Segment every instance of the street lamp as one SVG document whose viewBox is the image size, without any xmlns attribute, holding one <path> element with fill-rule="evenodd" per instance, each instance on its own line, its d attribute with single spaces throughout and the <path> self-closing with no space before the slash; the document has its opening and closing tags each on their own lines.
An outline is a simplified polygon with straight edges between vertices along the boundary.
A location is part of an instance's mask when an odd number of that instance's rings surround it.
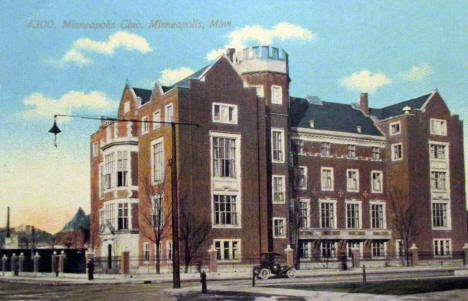
<svg viewBox="0 0 468 301">
<path fill-rule="evenodd" d="M 173 288 L 180 288 L 180 267 L 179 244 L 179 216 L 178 191 L 177 168 L 176 135 L 176 125 L 192 126 L 199 127 L 201 126 L 197 123 L 166 121 L 154 121 L 135 119 L 115 118 L 100 116 L 102 117 L 96 117 L 80 115 L 60 114 L 54 114 L 54 123 L 52 127 L 49 131 L 50 133 L 54 134 L 54 143 L 57 148 L 57 136 L 61 131 L 56 123 L 57 117 L 66 117 L 86 119 L 105 121 L 120 121 L 125 122 L 148 123 L 171 124 L 172 144 L 171 173 L 171 184 L 172 188 L 171 190 L 172 204 L 171 208 L 172 214 L 172 230 L 173 252 L 173 258 L 172 262 L 173 272 Z"/>
</svg>

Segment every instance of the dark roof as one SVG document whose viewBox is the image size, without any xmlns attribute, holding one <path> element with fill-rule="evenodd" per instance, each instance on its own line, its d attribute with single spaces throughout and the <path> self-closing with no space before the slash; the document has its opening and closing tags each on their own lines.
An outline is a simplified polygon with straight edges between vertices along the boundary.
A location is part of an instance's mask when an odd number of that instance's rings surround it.
<svg viewBox="0 0 468 301">
<path fill-rule="evenodd" d="M 191 79 L 200 79 L 200 77 L 208 68 L 212 66 L 212 64 L 205 66 L 192 74 L 176 83 L 171 86 L 167 87 L 168 89 L 169 90 L 175 87 L 188 88 L 189 88 L 190 80 Z"/>
<path fill-rule="evenodd" d="M 88 230 L 90 225 L 89 216 L 86 215 L 84 211 L 80 208 L 78 210 L 71 220 L 66 224 L 62 230 L 63 231 L 67 230 L 84 229 Z"/>
<path fill-rule="evenodd" d="M 134 93 L 135 91 L 136 96 L 141 98 L 141 105 L 142 105 L 150 101 L 152 93 L 152 90 L 137 88 L 133 88 Z"/>
<path fill-rule="evenodd" d="M 310 121 L 314 119 L 314 129 L 336 131 L 369 135 L 382 136 L 382 134 L 377 128 L 371 118 L 366 116 L 357 108 L 355 108 L 351 105 L 324 101 L 311 103 L 307 99 L 301 98 L 291 97 L 290 106 L 290 118 L 292 127 L 310 128 Z M 358 132 L 357 126 L 361 126 L 361 133 Z"/>
<path fill-rule="evenodd" d="M 370 115 L 377 117 L 380 120 L 399 115 L 403 114 L 403 108 L 408 105 L 412 109 L 421 109 L 421 108 L 427 100 L 432 94 L 432 93 L 425 95 L 395 104 L 385 107 L 380 109 L 370 108 Z"/>
</svg>

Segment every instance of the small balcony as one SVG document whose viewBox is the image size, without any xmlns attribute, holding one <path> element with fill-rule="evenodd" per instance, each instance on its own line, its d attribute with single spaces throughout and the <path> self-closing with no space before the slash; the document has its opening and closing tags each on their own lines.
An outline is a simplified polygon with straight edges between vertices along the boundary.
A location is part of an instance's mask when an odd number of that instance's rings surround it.
<svg viewBox="0 0 468 301">
<path fill-rule="evenodd" d="M 308 228 L 304 229 L 299 229 L 299 239 L 326 240 L 366 240 L 370 239 L 377 240 L 387 240 L 391 239 L 391 230 L 385 229 L 334 229 L 312 228 Z"/>
</svg>

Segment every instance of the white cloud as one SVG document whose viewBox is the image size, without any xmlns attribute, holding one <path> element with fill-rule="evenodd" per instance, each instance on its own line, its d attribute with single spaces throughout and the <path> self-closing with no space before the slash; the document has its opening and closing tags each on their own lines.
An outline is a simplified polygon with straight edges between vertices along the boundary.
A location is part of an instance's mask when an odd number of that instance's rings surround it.
<svg viewBox="0 0 468 301">
<path fill-rule="evenodd" d="M 405 79 L 409 81 L 420 81 L 428 76 L 432 73 L 432 69 L 430 65 L 428 64 L 424 64 L 420 66 L 415 65 L 411 67 L 408 71 L 404 72 L 401 76 Z"/>
<path fill-rule="evenodd" d="M 42 118 L 46 117 L 49 118 L 55 114 L 71 114 L 74 109 L 83 108 L 87 108 L 102 111 L 108 111 L 117 107 L 117 103 L 109 98 L 104 93 L 97 91 L 93 91 L 87 94 L 81 91 L 71 91 L 58 98 L 60 99 L 49 98 L 40 93 L 34 93 L 25 97 L 23 101 L 24 105 L 31 107 L 22 112 L 22 116 L 26 118 Z"/>
<path fill-rule="evenodd" d="M 382 73 L 377 73 L 373 74 L 370 70 L 363 70 L 362 71 L 354 73 L 347 77 L 340 79 L 339 83 L 350 90 L 356 90 L 362 92 L 367 92 L 372 93 L 376 91 L 376 89 L 390 83 L 390 79 Z"/>
<path fill-rule="evenodd" d="M 113 55 L 116 49 L 123 48 L 129 51 L 137 51 L 144 54 L 153 51 L 148 42 L 145 38 L 136 34 L 120 31 L 109 36 L 106 41 L 96 41 L 89 38 L 81 38 L 75 41 L 70 49 L 66 52 L 62 58 L 58 59 L 47 59 L 46 62 L 61 68 L 67 67 L 71 64 L 75 64 L 80 67 L 88 65 L 93 61 L 85 55 L 85 52 L 92 52 L 107 55 Z"/>
<path fill-rule="evenodd" d="M 249 42 L 256 42 L 262 45 L 267 45 L 272 44 L 274 40 L 284 41 L 288 39 L 294 39 L 310 41 L 315 39 L 316 35 L 311 31 L 300 26 L 284 22 L 280 22 L 270 29 L 267 29 L 259 25 L 246 26 L 230 32 L 228 36 L 230 40 L 223 48 L 211 50 L 206 56 L 206 60 L 213 60 L 223 54 L 226 48 L 236 48 L 237 51 L 247 47 Z"/>
<path fill-rule="evenodd" d="M 165 85 L 170 85 L 194 73 L 195 72 L 191 69 L 187 67 L 181 67 L 177 69 L 165 69 L 161 71 L 161 75 L 159 79 L 158 80 L 160 84 Z"/>
</svg>

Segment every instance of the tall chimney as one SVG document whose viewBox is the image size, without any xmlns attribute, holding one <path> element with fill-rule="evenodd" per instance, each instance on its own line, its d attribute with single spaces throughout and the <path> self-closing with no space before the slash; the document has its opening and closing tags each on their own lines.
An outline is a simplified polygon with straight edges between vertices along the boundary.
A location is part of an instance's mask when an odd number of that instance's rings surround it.
<svg viewBox="0 0 468 301">
<path fill-rule="evenodd" d="M 11 208 L 7 207 L 7 222 L 6 237 L 9 238 L 10 238 L 10 209 Z"/>
<path fill-rule="evenodd" d="M 368 95 L 368 94 L 369 93 L 361 93 L 360 96 L 360 100 L 359 105 L 360 109 L 365 115 L 369 115 Z"/>
</svg>

